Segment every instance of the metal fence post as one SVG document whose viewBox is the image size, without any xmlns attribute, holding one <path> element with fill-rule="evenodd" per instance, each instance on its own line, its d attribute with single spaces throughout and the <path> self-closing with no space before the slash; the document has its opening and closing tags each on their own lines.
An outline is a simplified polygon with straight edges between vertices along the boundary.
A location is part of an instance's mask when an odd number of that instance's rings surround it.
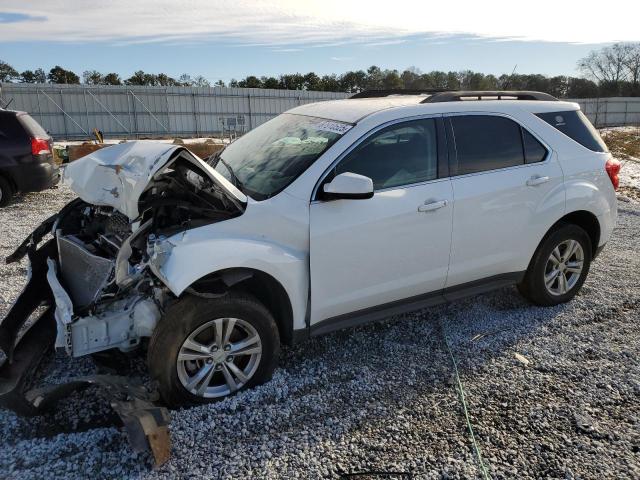
<svg viewBox="0 0 640 480">
<path fill-rule="evenodd" d="M 44 120 L 43 118 L 40 100 L 40 95 L 38 90 L 36 88 L 36 97 L 39 115 L 39 120 L 41 123 L 45 123 L 42 121 Z"/>
<path fill-rule="evenodd" d="M 87 128 L 90 128 L 90 125 L 88 108 L 86 96 L 86 87 L 82 89 L 83 93 L 83 97 L 85 109 L 86 117 L 86 122 Z"/>
<path fill-rule="evenodd" d="M 195 93 L 193 91 L 191 94 L 192 100 L 192 104 L 194 121 L 194 125 L 196 136 L 197 137 L 199 137 L 198 118 L 197 118 Z"/>
<path fill-rule="evenodd" d="M 139 137 L 139 129 L 138 125 L 137 116 L 136 104 L 133 98 L 133 93 L 129 90 L 127 94 L 129 99 L 129 94 L 130 92 L 132 97 L 131 99 L 131 103 L 133 107 L 134 126 L 135 134 L 135 138 L 138 139 Z"/>
<path fill-rule="evenodd" d="M 65 139 L 68 139 L 68 132 L 67 125 L 65 119 L 65 117 L 63 117 L 63 122 L 65 137 Z M 60 102 L 61 108 L 64 112 L 64 103 L 62 90 L 61 88 L 59 92 L 60 96 Z"/>
<path fill-rule="evenodd" d="M 164 92 L 165 94 L 165 101 L 167 116 L 167 126 L 168 124 L 170 131 L 171 129 L 170 108 L 169 103 L 169 97 L 168 88 L 165 88 Z"/>
<path fill-rule="evenodd" d="M 249 129 L 250 131 L 253 127 L 252 126 L 252 118 L 251 99 L 251 95 L 250 92 L 247 96 L 248 102 L 248 109 Z"/>
</svg>

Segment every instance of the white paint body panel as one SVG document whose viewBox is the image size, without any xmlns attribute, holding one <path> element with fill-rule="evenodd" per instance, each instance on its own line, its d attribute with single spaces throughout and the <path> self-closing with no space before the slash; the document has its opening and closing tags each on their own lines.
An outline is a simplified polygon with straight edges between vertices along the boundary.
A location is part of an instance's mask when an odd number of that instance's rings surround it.
<svg viewBox="0 0 640 480">
<path fill-rule="evenodd" d="M 294 329 L 303 329 L 308 297 L 308 248 L 309 204 L 282 193 L 271 199 L 260 202 L 250 200 L 243 215 L 229 220 L 186 231 L 170 237 L 168 241 L 172 246 L 171 253 L 159 269 L 159 275 L 174 294 L 179 295 L 194 282 L 210 273 L 230 268 L 250 268 L 269 274 L 282 285 L 290 300 L 294 319 Z"/>
<path fill-rule="evenodd" d="M 577 104 L 562 102 L 510 101 L 485 101 L 420 104 L 422 97 L 391 97 L 382 99 L 347 100 L 306 105 L 292 109 L 291 113 L 355 123 L 347 132 L 289 186 L 275 197 L 259 202 L 248 198 L 245 213 L 235 218 L 170 236 L 171 251 L 156 273 L 177 296 L 204 275 L 235 267 L 252 268 L 269 274 L 283 286 L 292 304 L 295 331 L 306 327 L 306 314 L 310 310 L 310 323 L 461 284 L 494 275 L 525 270 L 534 250 L 550 227 L 567 213 L 585 209 L 598 217 L 601 229 L 600 246 L 607 242 L 616 220 L 616 196 L 603 167 L 608 155 L 591 152 L 532 114 L 577 109 Z M 544 141 L 552 153 L 545 162 L 480 173 L 376 192 L 372 199 L 362 200 L 311 201 L 319 180 L 346 150 L 386 123 L 419 117 L 476 112 L 510 116 Z M 124 145 L 106 149 L 68 168 L 67 175 L 77 193 L 91 203 L 113 206 L 132 218 L 137 217 L 137 199 L 163 159 L 170 158 L 172 146 L 141 147 Z M 124 179 L 114 173 L 114 164 L 143 157 Z M 447 200 L 447 206 L 428 213 L 418 212 L 418 207 L 431 200 Z M 527 178 L 549 175 L 551 181 L 535 187 L 526 186 Z M 115 200 L 102 189 L 119 188 L 122 195 Z"/>
<path fill-rule="evenodd" d="M 310 216 L 311 286 L 311 323 L 374 306 L 442 289 L 446 278 L 449 259 L 452 213 L 452 192 L 450 179 L 446 179 L 376 192 L 373 198 L 365 200 L 340 200 L 312 203 Z M 426 203 L 445 200 L 448 204 L 444 207 L 430 212 L 419 212 L 418 208 Z"/>
<path fill-rule="evenodd" d="M 451 262 L 446 286 L 449 287 L 505 273 L 518 272 L 526 270 L 533 253 L 550 226 L 565 213 L 565 195 L 562 170 L 553 153 L 545 162 L 459 176 L 452 179 L 453 193 L 455 199 L 452 241 Z M 527 186 L 527 181 L 533 177 L 549 177 L 549 181 L 536 186 Z"/>
</svg>

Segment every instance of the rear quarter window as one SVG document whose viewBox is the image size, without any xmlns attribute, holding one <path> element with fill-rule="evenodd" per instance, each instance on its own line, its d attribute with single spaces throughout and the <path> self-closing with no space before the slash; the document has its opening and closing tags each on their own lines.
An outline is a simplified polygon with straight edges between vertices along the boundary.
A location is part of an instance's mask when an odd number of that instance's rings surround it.
<svg viewBox="0 0 640 480">
<path fill-rule="evenodd" d="M 582 112 L 578 111 L 564 111 L 543 113 L 535 114 L 540 118 L 555 128 L 590 150 L 597 152 L 608 152 L 608 148 L 596 130 Z"/>
</svg>

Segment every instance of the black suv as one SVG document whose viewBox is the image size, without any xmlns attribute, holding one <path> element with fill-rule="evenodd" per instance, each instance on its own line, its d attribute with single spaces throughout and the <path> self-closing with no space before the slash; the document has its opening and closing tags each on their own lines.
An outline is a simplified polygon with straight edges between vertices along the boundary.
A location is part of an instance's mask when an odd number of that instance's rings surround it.
<svg viewBox="0 0 640 480">
<path fill-rule="evenodd" d="M 0 207 L 6 206 L 15 193 L 38 191 L 54 186 L 59 182 L 60 176 L 59 168 L 54 161 L 52 153 L 52 139 L 47 133 L 31 116 L 24 112 L 0 109 Z"/>
</svg>

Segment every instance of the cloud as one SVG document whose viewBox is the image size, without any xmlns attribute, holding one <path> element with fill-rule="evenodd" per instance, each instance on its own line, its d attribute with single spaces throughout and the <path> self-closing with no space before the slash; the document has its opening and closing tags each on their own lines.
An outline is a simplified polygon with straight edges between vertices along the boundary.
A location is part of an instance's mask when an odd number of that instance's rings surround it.
<svg viewBox="0 0 640 480">
<path fill-rule="evenodd" d="M 390 40 L 382 40 L 368 43 L 364 46 L 369 47 L 375 47 L 382 46 L 395 45 L 405 43 L 408 41 L 405 39 L 392 39 Z"/>
<path fill-rule="evenodd" d="M 20 0 L 2 0 L 4 20 L 0 32 L 0 42 L 21 41 L 93 42 L 104 41 L 126 45 L 137 43 L 178 42 L 225 42 L 231 44 L 281 46 L 323 46 L 355 43 L 384 45 L 418 35 L 441 37 L 460 35 L 481 38 L 580 43 L 597 43 L 640 40 L 637 20 L 640 16 L 640 1 L 627 2 L 623 15 L 618 8 L 590 8 L 588 3 L 560 2 L 556 0 L 538 0 L 535 8 L 520 11 L 511 0 L 496 0 L 480 3 L 468 0 L 458 2 L 452 15 L 452 4 L 410 0 L 403 2 L 401 9 L 373 0 L 237 0 L 111 0 L 98 6 L 85 0 L 51 0 L 35 2 Z"/>
<path fill-rule="evenodd" d="M 34 16 L 27 14 L 22 13 L 4 12 L 0 12 L 0 24 L 4 24 L 24 22 L 37 21 L 45 21 L 47 17 L 41 16 Z"/>
</svg>

